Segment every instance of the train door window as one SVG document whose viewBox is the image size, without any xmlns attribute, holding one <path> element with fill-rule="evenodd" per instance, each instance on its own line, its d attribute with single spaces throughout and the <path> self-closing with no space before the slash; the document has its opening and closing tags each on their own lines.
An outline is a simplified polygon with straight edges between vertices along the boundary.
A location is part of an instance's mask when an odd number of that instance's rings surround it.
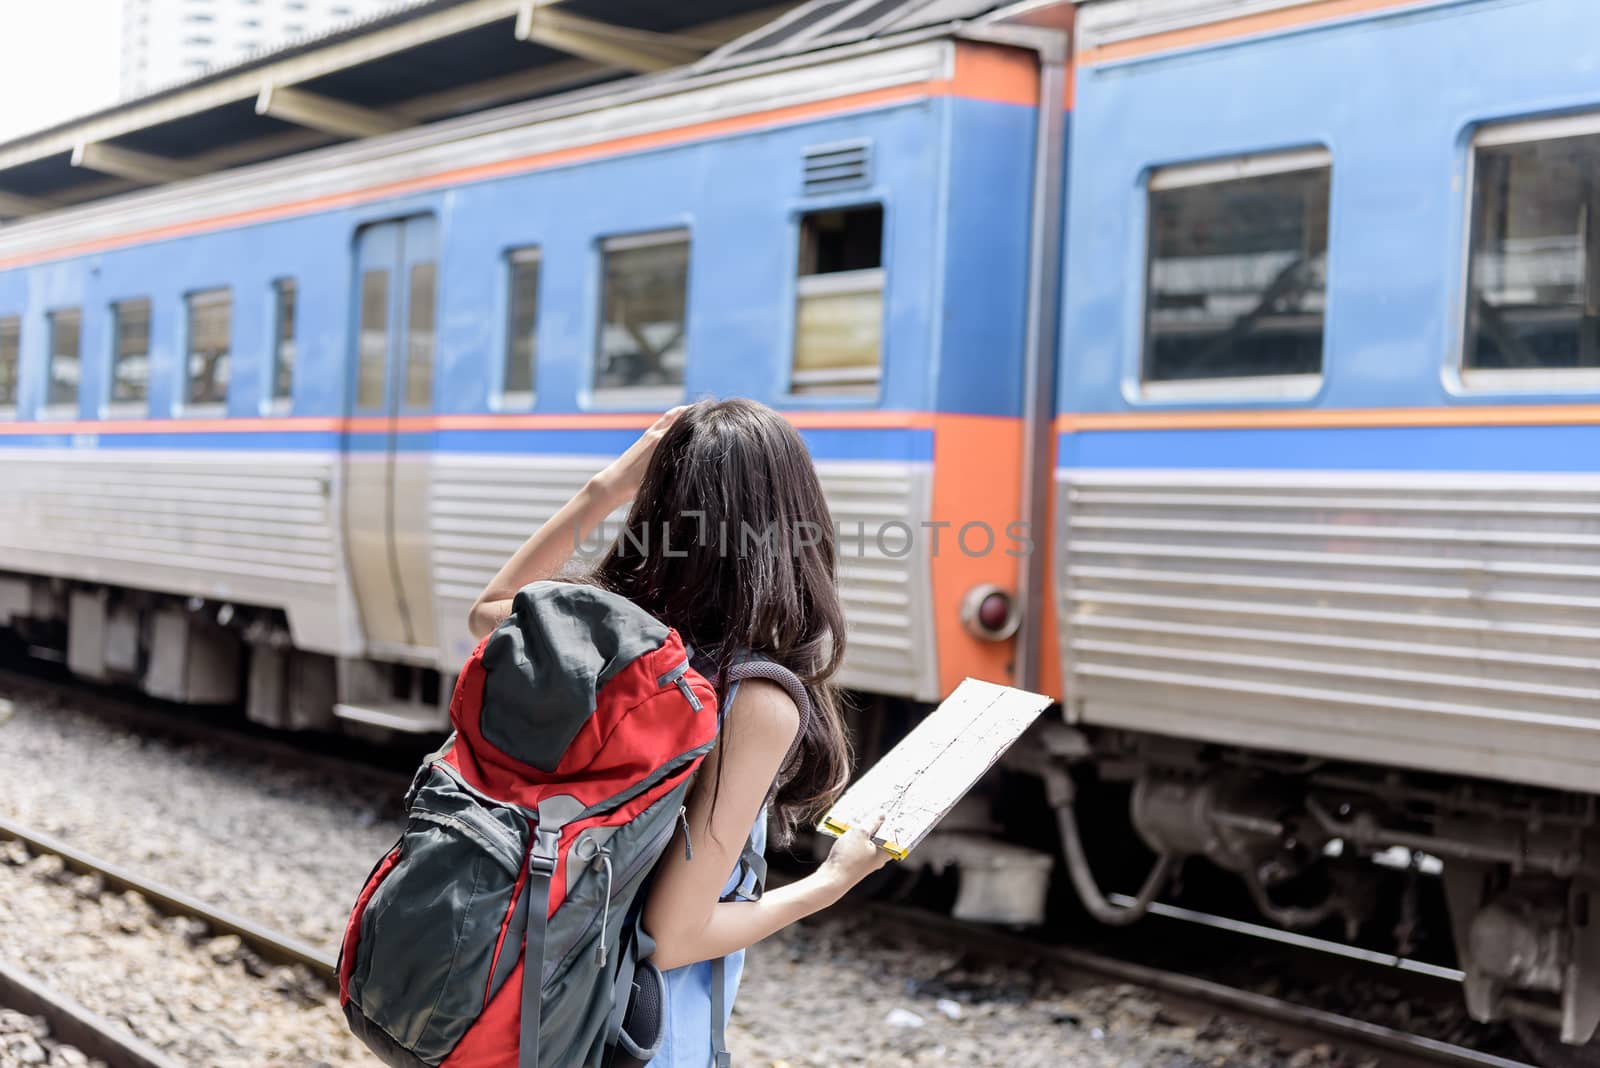
<svg viewBox="0 0 1600 1068">
<path fill-rule="evenodd" d="M 1475 139 L 1463 372 L 1463 380 L 1474 384 L 1559 385 L 1576 374 L 1592 381 L 1600 367 L 1600 116 L 1487 128 Z"/>
<path fill-rule="evenodd" d="M 690 243 L 687 231 L 678 230 L 607 239 L 602 245 L 602 306 L 594 375 L 594 389 L 597 399 L 651 405 L 671 402 L 681 397 L 685 371 L 687 290 Z"/>
<path fill-rule="evenodd" d="M 1313 390 L 1322 367 L 1331 162 L 1326 150 L 1313 150 L 1156 170 L 1149 179 L 1143 380 L 1147 389 L 1181 383 L 1233 390 L 1294 393 Z"/>
<path fill-rule="evenodd" d="M 120 407 L 125 411 L 144 404 L 148 396 L 151 301 L 147 298 L 119 302 L 112 305 L 113 326 L 110 401 L 113 411 Z"/>
<path fill-rule="evenodd" d="M 279 278 L 272 283 L 273 297 L 273 321 L 270 399 L 274 407 L 286 409 L 291 405 L 296 348 L 297 285 L 293 278 Z"/>
<path fill-rule="evenodd" d="M 184 397 L 185 408 L 214 409 L 226 403 L 230 376 L 232 303 L 231 290 L 223 288 L 192 293 L 187 296 L 186 387 Z"/>
<path fill-rule="evenodd" d="M 407 346 L 406 350 L 405 403 L 410 408 L 431 408 L 436 328 L 436 266 L 431 260 L 413 263 L 409 272 Z"/>
<path fill-rule="evenodd" d="M 18 375 L 20 363 L 20 318 L 16 316 L 0 317 L 0 415 L 14 416 L 18 400 Z"/>
<path fill-rule="evenodd" d="M 47 371 L 46 407 L 50 414 L 57 416 L 76 416 L 80 378 L 81 311 L 77 307 L 49 312 L 47 316 L 49 345 Z"/>
<path fill-rule="evenodd" d="M 537 335 L 541 257 L 539 248 L 532 247 L 514 250 L 508 254 L 508 304 L 503 369 L 500 392 L 500 407 L 507 408 L 531 407 L 536 377 Z"/>
<path fill-rule="evenodd" d="M 791 388 L 794 393 L 875 394 L 881 378 L 885 276 L 882 257 L 884 213 L 880 204 L 862 207 L 809 213 L 801 218 Z"/>
<path fill-rule="evenodd" d="M 368 269 L 361 275 L 360 322 L 359 327 L 357 383 L 357 406 L 363 409 L 374 409 L 384 406 L 385 383 L 389 329 L 389 272 L 385 269 Z"/>
</svg>

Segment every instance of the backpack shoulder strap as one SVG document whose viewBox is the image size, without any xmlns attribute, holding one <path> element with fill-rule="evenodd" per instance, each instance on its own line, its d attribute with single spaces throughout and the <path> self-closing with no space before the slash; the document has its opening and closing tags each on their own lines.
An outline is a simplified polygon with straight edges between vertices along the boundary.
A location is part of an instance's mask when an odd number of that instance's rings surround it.
<svg viewBox="0 0 1600 1068">
<path fill-rule="evenodd" d="M 812 714 L 810 699 L 802 681 L 792 672 L 774 661 L 753 653 L 729 667 L 726 690 L 720 705 L 724 711 L 731 708 L 739 683 L 749 678 L 761 678 L 778 684 L 788 693 L 799 711 L 799 723 L 795 738 L 781 763 L 779 775 L 766 799 L 768 804 L 796 755 Z M 713 1058 L 714 1068 L 731 1068 L 731 1059 L 726 1040 L 726 958 L 719 957 L 711 960 L 710 991 Z M 749 874 L 755 875 L 753 895 L 758 900 L 764 891 L 767 867 L 765 858 L 754 846 L 753 839 L 747 839 L 737 866 L 738 884 L 742 885 Z"/>
<path fill-rule="evenodd" d="M 731 707 L 739 683 L 748 678 L 759 678 L 779 684 L 795 703 L 799 713 L 799 722 L 797 732 L 780 766 L 778 780 L 782 781 L 798 751 L 800 743 L 806 732 L 812 713 L 809 695 L 802 681 L 793 672 L 774 661 L 758 654 L 753 654 L 736 662 L 729 668 L 727 688 L 723 700 L 723 707 Z"/>
</svg>

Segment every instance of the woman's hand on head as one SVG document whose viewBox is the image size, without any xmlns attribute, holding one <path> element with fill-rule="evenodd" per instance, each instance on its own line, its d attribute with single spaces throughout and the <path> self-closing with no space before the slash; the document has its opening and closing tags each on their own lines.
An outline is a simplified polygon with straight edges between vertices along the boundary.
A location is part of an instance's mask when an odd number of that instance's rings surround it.
<svg viewBox="0 0 1600 1068">
<path fill-rule="evenodd" d="M 650 461 L 663 437 L 688 405 L 680 405 L 665 412 L 621 455 L 595 476 L 591 482 L 597 493 L 612 507 L 618 507 L 632 499 L 638 490 Z"/>
<path fill-rule="evenodd" d="M 885 817 L 883 813 L 878 813 L 863 823 L 853 827 L 833 842 L 830 851 L 819 872 L 841 896 L 867 876 L 883 867 L 893 857 L 873 841 L 873 835 L 880 829 Z"/>
</svg>

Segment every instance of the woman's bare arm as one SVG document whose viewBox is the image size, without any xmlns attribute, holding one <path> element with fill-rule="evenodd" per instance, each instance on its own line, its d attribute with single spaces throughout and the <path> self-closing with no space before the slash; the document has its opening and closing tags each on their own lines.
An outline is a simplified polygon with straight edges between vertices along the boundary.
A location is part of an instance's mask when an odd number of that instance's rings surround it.
<svg viewBox="0 0 1600 1068">
<path fill-rule="evenodd" d="M 837 901 L 850 887 L 890 858 L 869 839 L 872 828 L 858 829 L 835 843 L 827 861 L 811 876 L 769 892 L 756 902 L 723 902 L 719 899 L 799 725 L 798 711 L 787 693 L 774 683 L 754 678 L 741 683 L 737 702 L 728 715 L 719 744 L 700 769 L 686 805 L 691 858 L 680 828 L 659 864 L 643 916 L 644 927 L 656 941 L 655 964 L 664 969 L 718 957 L 751 945 L 780 929 Z"/>
<path fill-rule="evenodd" d="M 585 486 L 519 548 L 489 582 L 470 609 L 468 624 L 473 637 L 482 638 L 509 615 L 513 598 L 526 584 L 555 576 L 581 543 L 609 514 L 632 499 L 660 439 L 683 410 L 681 406 L 664 413 L 627 451 L 588 481 Z"/>
</svg>

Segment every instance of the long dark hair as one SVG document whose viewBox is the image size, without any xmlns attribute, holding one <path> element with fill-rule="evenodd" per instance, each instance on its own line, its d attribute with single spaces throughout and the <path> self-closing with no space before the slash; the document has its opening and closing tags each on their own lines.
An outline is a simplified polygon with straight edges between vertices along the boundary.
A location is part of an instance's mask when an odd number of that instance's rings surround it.
<svg viewBox="0 0 1600 1068">
<path fill-rule="evenodd" d="M 762 654 L 793 671 L 805 684 L 813 711 L 793 754 L 780 774 L 771 814 L 773 840 L 786 844 L 797 824 L 819 817 L 849 780 L 850 752 L 837 689 L 831 681 L 845 653 L 845 625 L 837 591 L 834 527 L 811 457 L 796 430 L 775 410 L 744 398 L 691 404 L 666 432 L 650 461 L 623 530 L 585 580 L 624 595 L 675 629 L 698 652 L 715 662 L 719 691 L 734 658 L 747 650 Z"/>
</svg>

